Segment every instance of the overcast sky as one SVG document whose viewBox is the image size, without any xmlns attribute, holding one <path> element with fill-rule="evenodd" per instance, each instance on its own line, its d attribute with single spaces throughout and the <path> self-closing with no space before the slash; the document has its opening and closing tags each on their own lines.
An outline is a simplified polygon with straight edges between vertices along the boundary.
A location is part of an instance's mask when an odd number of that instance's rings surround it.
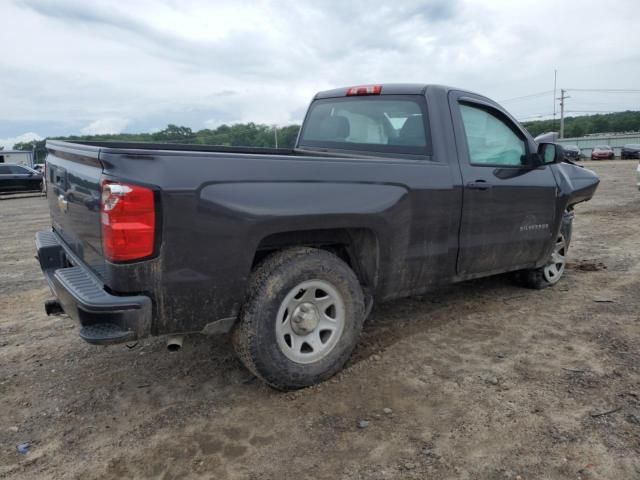
<svg viewBox="0 0 640 480">
<path fill-rule="evenodd" d="M 172 123 L 197 129 L 244 121 L 284 124 L 300 121 L 312 95 L 318 90 L 367 83 L 402 82 L 441 83 L 477 91 L 499 101 L 542 92 L 548 93 L 525 99 L 505 101 L 504 105 L 520 120 L 549 115 L 553 110 L 553 69 L 558 68 L 558 88 L 589 89 L 639 89 L 640 69 L 640 19 L 637 0 L 581 1 L 535 0 L 461 0 L 401 1 L 298 0 L 286 1 L 140 0 L 117 1 L 79 0 L 0 0 L 0 145 L 11 146 L 15 140 L 58 135 L 153 131 Z M 640 94 L 575 92 L 567 102 L 568 111 L 640 109 Z"/>
</svg>

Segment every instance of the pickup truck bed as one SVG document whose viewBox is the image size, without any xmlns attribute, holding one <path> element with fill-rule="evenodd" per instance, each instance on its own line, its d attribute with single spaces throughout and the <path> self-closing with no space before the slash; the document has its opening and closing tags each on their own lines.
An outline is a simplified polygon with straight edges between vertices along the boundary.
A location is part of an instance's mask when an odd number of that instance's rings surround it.
<svg viewBox="0 0 640 480">
<path fill-rule="evenodd" d="M 47 180 L 53 231 L 38 234 L 37 243 L 41 265 L 63 310 L 81 322 L 83 339 L 96 343 L 109 343 L 147 336 L 194 332 L 219 333 L 234 329 L 254 297 L 259 268 L 291 249 L 307 248 L 328 253 L 348 267 L 357 280 L 363 318 L 373 302 L 420 293 L 440 285 L 508 271 L 541 272 L 556 253 L 558 237 L 563 236 L 563 259 L 569 244 L 573 204 L 590 199 L 599 180 L 585 168 L 561 162 L 561 148 L 548 159 L 531 138 L 500 106 L 482 96 L 441 86 L 385 85 L 376 93 L 345 94 L 345 89 L 319 93 L 312 103 L 295 150 L 106 142 L 80 143 L 48 141 Z M 139 229 L 144 256 L 128 258 L 137 239 L 121 245 L 124 257 L 114 256 L 105 232 L 122 227 Z M 286 388 L 307 385 L 335 370 L 329 367 L 299 383 L 271 379 L 243 353 L 246 364 L 275 387 Z M 127 195 L 137 195 L 151 206 L 143 220 L 128 220 L 118 227 L 110 216 L 116 211 L 136 218 L 136 201 L 127 201 Z M 494 136 L 490 141 L 468 134 L 472 128 Z M 510 135 L 502 152 L 495 144 Z M 345 104 L 345 114 L 335 114 Z"/>
</svg>

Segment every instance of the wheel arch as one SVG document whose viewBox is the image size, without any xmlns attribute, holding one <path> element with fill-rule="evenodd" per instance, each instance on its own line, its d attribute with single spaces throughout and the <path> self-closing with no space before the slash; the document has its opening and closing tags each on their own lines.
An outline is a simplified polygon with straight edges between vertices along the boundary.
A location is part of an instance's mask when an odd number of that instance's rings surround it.
<svg viewBox="0 0 640 480">
<path fill-rule="evenodd" d="M 327 229 L 299 230 L 284 231 L 271 234 L 261 239 L 256 249 L 251 266 L 252 270 L 265 258 L 272 253 L 288 248 L 302 246 L 322 249 L 332 252 L 348 264 L 355 273 L 364 290 L 371 296 L 379 282 L 380 249 L 378 235 L 371 228 L 329 228 Z"/>
</svg>

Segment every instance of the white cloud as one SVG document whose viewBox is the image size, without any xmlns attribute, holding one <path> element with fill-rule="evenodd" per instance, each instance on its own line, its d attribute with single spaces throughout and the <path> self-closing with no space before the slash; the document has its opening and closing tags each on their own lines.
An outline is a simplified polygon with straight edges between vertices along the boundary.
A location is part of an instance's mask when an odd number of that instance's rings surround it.
<svg viewBox="0 0 640 480">
<path fill-rule="evenodd" d="M 0 139 L 0 147 L 4 147 L 4 149 L 9 150 L 17 143 L 25 142 L 29 142 L 33 140 L 42 140 L 43 137 L 33 132 L 29 132 L 15 137 L 9 138 Z"/>
<path fill-rule="evenodd" d="M 148 130 L 171 123 L 197 128 L 240 120 L 282 124 L 300 120 L 311 97 L 317 90 L 364 83 L 393 82 L 444 83 L 474 90 L 499 100 L 553 89 L 553 70 L 558 67 L 558 88 L 635 88 L 640 72 L 640 56 L 629 32 L 637 31 L 637 0 L 612 0 L 604 16 L 601 0 L 559 2 L 555 0 L 404 0 L 393 4 L 363 0 L 268 0 L 245 3 L 232 0 L 131 0 L 127 2 L 72 0 L 0 0 L 0 45 L 12 45 L 0 54 L 0 137 L 12 137 L 29 130 L 48 135 Z M 567 102 L 567 110 L 640 109 L 640 96 L 575 92 Z M 549 113 L 553 108 L 552 94 L 505 104 L 519 119 Z M 589 25 L 597 25 L 599 33 L 588 33 Z M 37 59 L 35 64 L 24 63 L 25 58 Z"/>
<path fill-rule="evenodd" d="M 81 133 L 87 135 L 110 134 L 114 134 L 121 133 L 125 129 L 129 122 L 129 120 L 121 118 L 105 118 L 94 121 L 85 127 L 80 129 Z"/>
</svg>

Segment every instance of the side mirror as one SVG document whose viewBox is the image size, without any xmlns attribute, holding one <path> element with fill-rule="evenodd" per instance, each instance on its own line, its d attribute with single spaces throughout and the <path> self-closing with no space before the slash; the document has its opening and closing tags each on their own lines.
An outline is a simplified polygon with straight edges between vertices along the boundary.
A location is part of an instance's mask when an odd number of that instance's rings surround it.
<svg viewBox="0 0 640 480">
<path fill-rule="evenodd" d="M 546 165 L 558 163 L 562 162 L 564 158 L 564 150 L 562 146 L 554 143 L 540 143 L 538 146 L 538 155 L 540 159 L 542 165 Z"/>
</svg>

